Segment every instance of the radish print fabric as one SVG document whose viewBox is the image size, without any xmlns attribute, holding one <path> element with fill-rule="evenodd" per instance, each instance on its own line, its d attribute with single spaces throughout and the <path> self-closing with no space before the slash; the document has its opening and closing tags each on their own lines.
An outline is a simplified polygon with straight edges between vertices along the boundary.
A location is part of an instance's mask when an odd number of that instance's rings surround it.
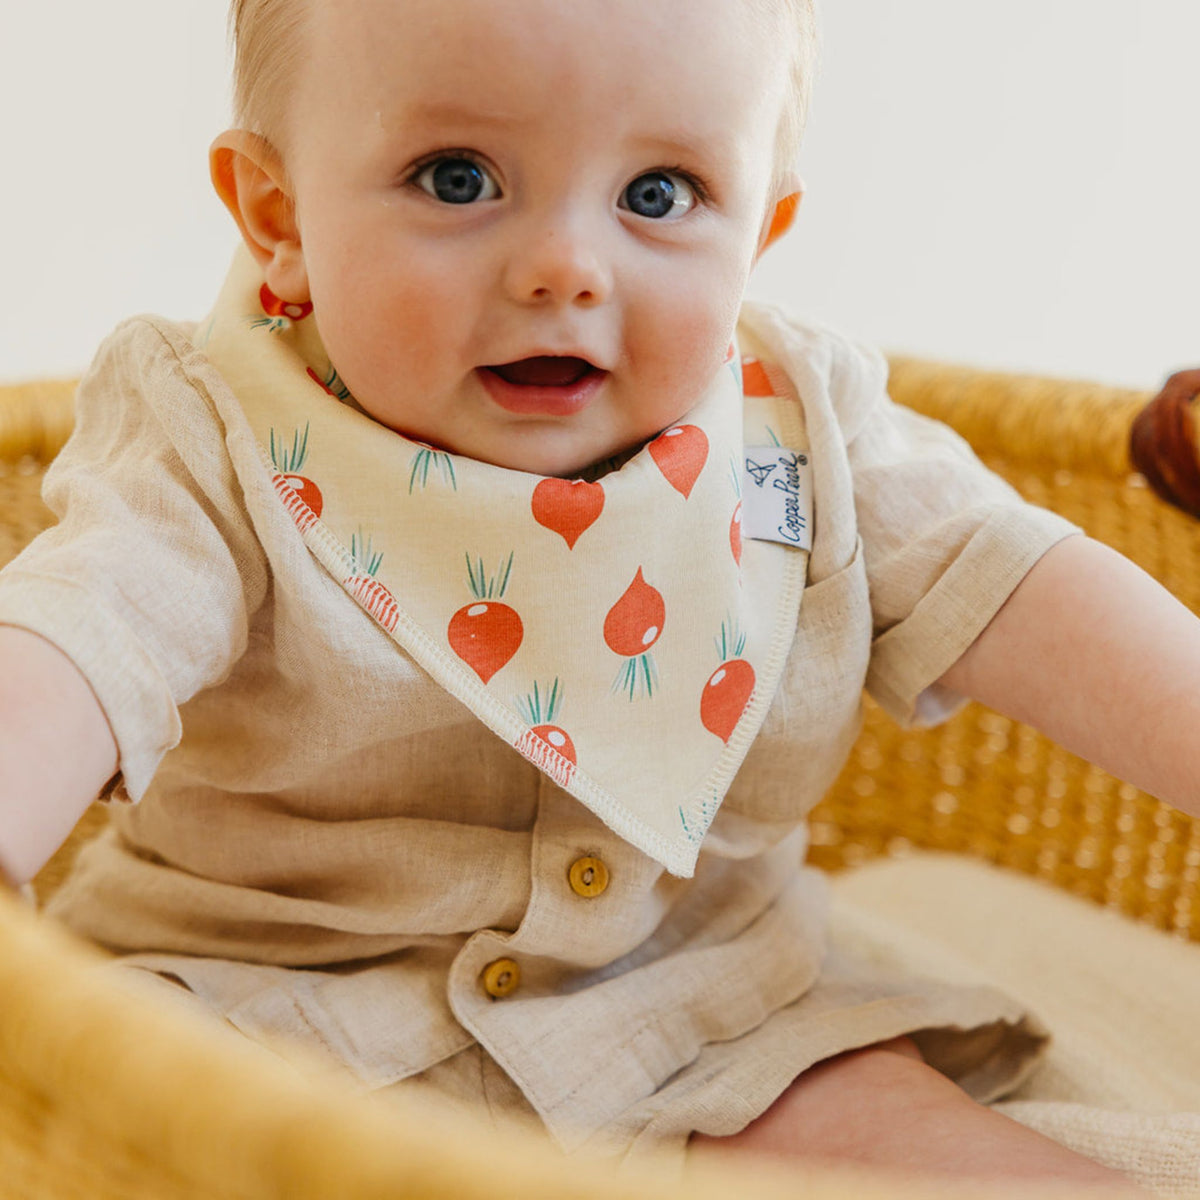
<svg viewBox="0 0 1200 1200">
<path fill-rule="evenodd" d="M 778 373 L 752 359 L 744 365 L 735 350 L 691 411 L 622 464 L 587 479 L 544 478 L 479 462 L 412 441 L 365 416 L 324 354 L 310 309 L 287 310 L 269 293 L 249 255 L 241 254 L 203 334 L 205 351 L 234 390 L 257 437 L 276 492 L 310 551 L 348 594 L 398 645 L 493 731 L 628 841 L 680 876 L 692 875 L 699 845 L 767 712 L 794 635 L 807 564 L 805 548 L 742 536 L 743 446 L 771 445 L 806 451 L 801 408 Z"/>
</svg>

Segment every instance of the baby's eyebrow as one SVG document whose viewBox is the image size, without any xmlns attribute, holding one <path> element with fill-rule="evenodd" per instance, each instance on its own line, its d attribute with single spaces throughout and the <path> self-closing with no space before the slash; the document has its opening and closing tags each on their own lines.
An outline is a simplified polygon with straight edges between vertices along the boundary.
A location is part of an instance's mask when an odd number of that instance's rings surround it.
<svg viewBox="0 0 1200 1200">
<path fill-rule="evenodd" d="M 522 124 L 521 119 L 497 111 L 493 108 L 484 109 L 455 102 L 438 100 L 434 101 L 419 101 L 405 106 L 397 115 L 404 120 L 432 124 L 467 124 L 510 128 Z"/>
<path fill-rule="evenodd" d="M 694 131 L 665 129 L 639 138 L 637 144 L 650 157 L 667 155 L 680 158 L 686 161 L 705 161 L 715 158 L 727 157 L 737 151 L 737 145 L 725 130 L 715 131 L 710 135 L 698 134 Z"/>
<path fill-rule="evenodd" d="M 516 129 L 534 124 L 536 119 L 498 110 L 492 105 L 485 107 L 465 104 L 452 100 L 416 100 L 400 109 L 395 115 L 402 123 Z M 664 127 L 645 134 L 636 140 L 649 156 L 673 155 L 690 159 L 728 155 L 736 152 L 737 147 L 724 126 L 699 132 L 693 129 Z"/>
</svg>

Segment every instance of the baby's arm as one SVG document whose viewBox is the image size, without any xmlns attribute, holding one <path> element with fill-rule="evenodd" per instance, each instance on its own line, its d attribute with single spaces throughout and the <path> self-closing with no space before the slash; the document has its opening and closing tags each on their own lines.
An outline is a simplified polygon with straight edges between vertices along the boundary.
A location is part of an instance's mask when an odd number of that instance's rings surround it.
<svg viewBox="0 0 1200 1200">
<path fill-rule="evenodd" d="M 1145 572 L 1116 552 L 1092 539 L 1074 535 L 1057 544 L 1038 561 L 988 626 L 938 683 L 1039 729 L 1071 751 L 1190 814 L 1200 814 L 1200 620 Z"/>
<path fill-rule="evenodd" d="M 117 748 L 106 717 L 89 685 L 70 659 L 44 638 L 13 626 L 0 626 L 0 869 L 12 885 L 29 881 L 66 838 L 90 803 L 117 769 Z"/>
</svg>

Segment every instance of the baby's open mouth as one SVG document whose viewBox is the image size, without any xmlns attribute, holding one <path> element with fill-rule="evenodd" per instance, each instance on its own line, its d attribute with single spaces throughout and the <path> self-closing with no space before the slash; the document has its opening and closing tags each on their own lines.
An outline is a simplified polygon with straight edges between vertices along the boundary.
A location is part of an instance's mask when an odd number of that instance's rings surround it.
<svg viewBox="0 0 1200 1200">
<path fill-rule="evenodd" d="M 505 364 L 485 367 L 508 383 L 516 386 L 539 387 L 568 387 L 577 383 L 596 368 L 585 359 L 565 356 L 536 356 Z"/>
<path fill-rule="evenodd" d="M 507 363 L 477 368 L 477 373 L 487 393 L 496 404 L 510 412 L 527 416 L 566 418 L 585 409 L 605 386 L 609 373 L 578 356 L 558 356 L 533 356 Z"/>
</svg>

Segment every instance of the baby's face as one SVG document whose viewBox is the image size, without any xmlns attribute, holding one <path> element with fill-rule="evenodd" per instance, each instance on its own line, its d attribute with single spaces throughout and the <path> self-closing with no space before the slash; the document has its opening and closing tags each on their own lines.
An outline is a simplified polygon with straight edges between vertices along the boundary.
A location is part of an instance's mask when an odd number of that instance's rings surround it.
<svg viewBox="0 0 1200 1200">
<path fill-rule="evenodd" d="M 317 0 L 309 33 L 309 55 L 289 118 L 292 145 L 286 163 L 295 197 L 306 283 L 314 314 L 331 360 L 363 409 L 386 426 L 449 451 L 536 474 L 569 475 L 645 442 L 686 413 L 721 366 L 769 211 L 775 135 L 788 81 L 782 33 L 743 0 Z"/>
</svg>

